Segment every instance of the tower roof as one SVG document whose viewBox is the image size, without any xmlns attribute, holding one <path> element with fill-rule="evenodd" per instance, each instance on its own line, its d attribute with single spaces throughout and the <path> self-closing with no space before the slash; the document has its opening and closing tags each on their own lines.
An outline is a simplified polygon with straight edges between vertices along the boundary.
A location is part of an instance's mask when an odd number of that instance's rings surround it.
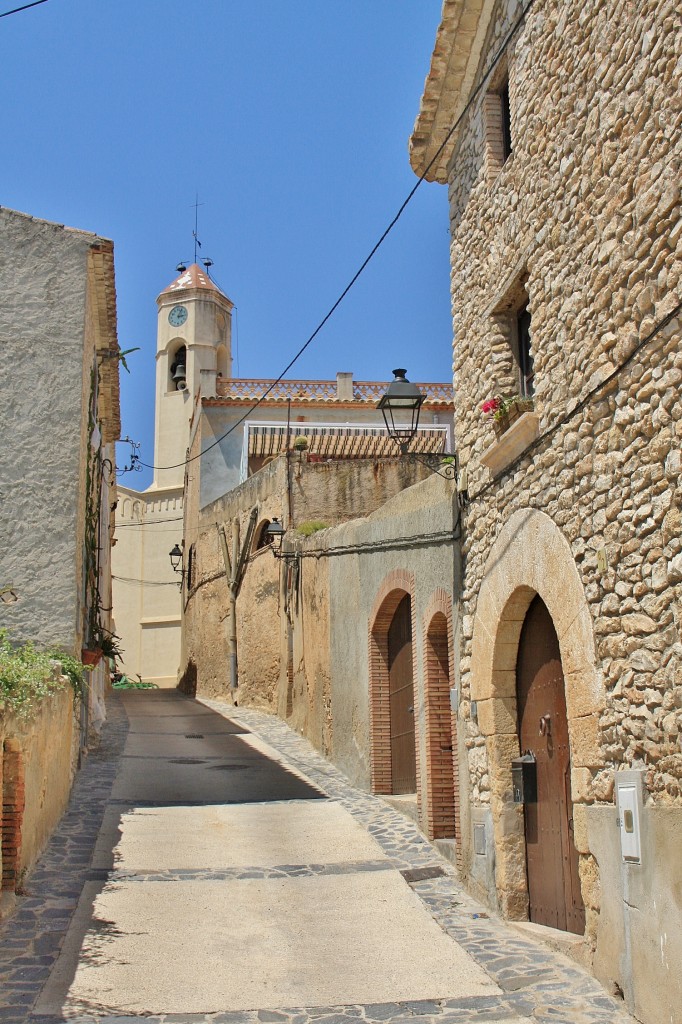
<svg viewBox="0 0 682 1024">
<path fill-rule="evenodd" d="M 159 298 L 164 295 L 171 293 L 192 289 L 197 289 L 210 291 L 225 295 L 210 278 L 205 269 L 194 263 L 184 271 L 170 284 L 161 292 Z"/>
</svg>

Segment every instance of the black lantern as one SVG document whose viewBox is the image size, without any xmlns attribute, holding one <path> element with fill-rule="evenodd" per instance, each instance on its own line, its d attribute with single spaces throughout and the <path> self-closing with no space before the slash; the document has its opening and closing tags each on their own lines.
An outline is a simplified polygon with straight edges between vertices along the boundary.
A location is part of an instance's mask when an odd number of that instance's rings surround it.
<svg viewBox="0 0 682 1024">
<path fill-rule="evenodd" d="M 181 569 L 183 554 L 177 542 L 169 554 L 170 559 L 173 570 L 178 573 L 183 573 L 182 567 Z"/>
<path fill-rule="evenodd" d="M 269 542 L 279 540 L 279 546 L 281 547 L 282 540 L 285 533 L 285 530 L 281 522 L 274 516 L 272 520 L 267 526 L 265 532 L 267 538 Z"/>
<path fill-rule="evenodd" d="M 424 396 L 416 386 L 407 380 L 405 369 L 399 368 L 392 371 L 394 375 L 394 379 L 376 407 L 381 410 L 389 436 L 399 445 L 402 453 L 407 453 L 409 445 L 417 433 L 420 410 L 424 400 Z"/>
<path fill-rule="evenodd" d="M 296 559 L 298 556 L 298 551 L 282 551 L 282 542 L 286 532 L 282 523 L 274 516 L 272 520 L 265 529 L 265 535 L 271 544 L 274 557 L 280 559 Z M 278 541 L 277 545 L 273 542 Z"/>
</svg>

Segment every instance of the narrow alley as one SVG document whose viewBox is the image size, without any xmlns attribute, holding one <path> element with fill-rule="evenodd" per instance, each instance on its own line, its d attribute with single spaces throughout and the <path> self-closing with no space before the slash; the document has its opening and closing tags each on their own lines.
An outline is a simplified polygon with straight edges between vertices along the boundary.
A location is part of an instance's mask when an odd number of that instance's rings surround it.
<svg viewBox="0 0 682 1024">
<path fill-rule="evenodd" d="M 281 722 L 259 712 L 188 698 L 170 689 L 113 695 L 102 742 L 78 774 L 68 811 L 24 889 L 15 913 L 0 930 L 0 1021 L 8 1024 L 72 1022 L 118 1024 L 143 1019 L 154 1024 L 190 1024 L 271 1021 L 337 1024 L 354 1021 L 456 1024 L 473 1021 L 513 1023 L 551 1021 L 561 1024 L 622 1024 L 633 1019 L 580 967 L 489 915 L 462 890 L 452 869 L 410 822 L 381 800 L 351 788 L 341 774 Z"/>
</svg>

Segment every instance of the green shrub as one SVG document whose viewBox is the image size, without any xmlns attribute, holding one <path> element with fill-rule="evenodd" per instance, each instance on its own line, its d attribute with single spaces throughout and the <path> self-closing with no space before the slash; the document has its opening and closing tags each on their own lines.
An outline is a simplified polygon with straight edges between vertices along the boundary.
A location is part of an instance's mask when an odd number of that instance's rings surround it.
<svg viewBox="0 0 682 1024">
<path fill-rule="evenodd" d="M 55 677 L 53 661 L 58 659 L 62 665 L 62 671 L 70 680 L 76 692 L 81 693 L 83 678 L 83 666 L 74 658 L 61 651 L 39 651 L 31 641 L 19 646 L 13 646 L 6 629 L 0 629 L 0 710 L 6 708 L 21 716 L 28 716 L 46 696 L 64 688 L 63 678 Z"/>
<path fill-rule="evenodd" d="M 323 521 L 316 520 L 312 520 L 301 523 L 296 529 L 296 532 L 302 536 L 308 537 L 320 530 L 328 528 L 329 524 Z"/>
</svg>

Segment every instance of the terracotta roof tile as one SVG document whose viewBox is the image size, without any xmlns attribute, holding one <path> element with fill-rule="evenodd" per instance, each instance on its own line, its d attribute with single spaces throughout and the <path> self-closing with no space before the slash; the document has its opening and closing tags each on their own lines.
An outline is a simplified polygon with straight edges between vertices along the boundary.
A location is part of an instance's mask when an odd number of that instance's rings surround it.
<svg viewBox="0 0 682 1024">
<path fill-rule="evenodd" d="M 210 278 L 205 270 L 196 264 L 192 264 L 184 271 L 168 286 L 163 290 L 161 294 L 188 289 L 204 289 L 212 291 L 220 292 L 220 290 Z"/>
</svg>

